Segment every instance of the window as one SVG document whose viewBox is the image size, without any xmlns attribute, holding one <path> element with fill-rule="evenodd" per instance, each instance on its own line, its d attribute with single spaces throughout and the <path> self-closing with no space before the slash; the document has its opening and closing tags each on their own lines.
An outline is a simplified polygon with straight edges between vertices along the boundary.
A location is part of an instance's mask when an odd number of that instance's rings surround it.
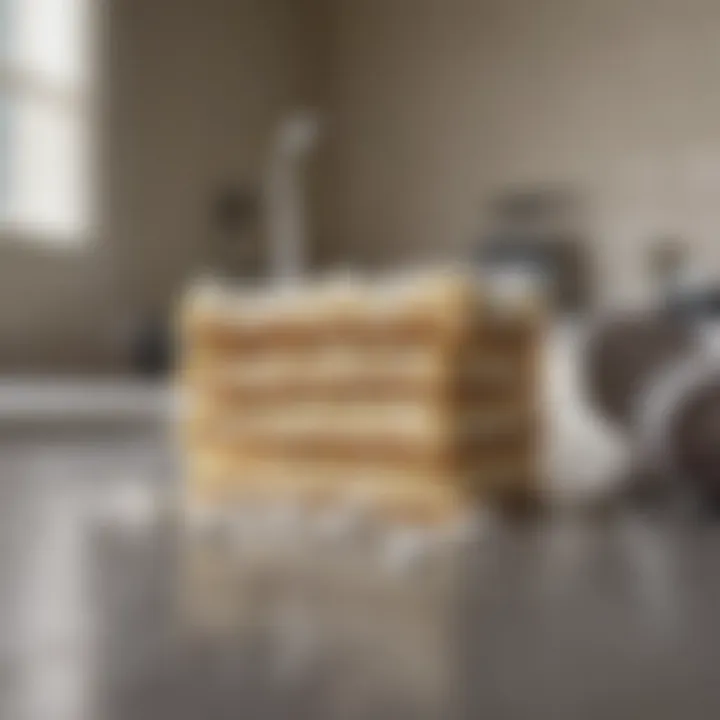
<svg viewBox="0 0 720 720">
<path fill-rule="evenodd" d="M 60 243 L 76 242 L 86 237 L 91 228 L 90 187 L 92 114 L 90 44 L 90 0 L 0 0 L 0 234 Z"/>
</svg>

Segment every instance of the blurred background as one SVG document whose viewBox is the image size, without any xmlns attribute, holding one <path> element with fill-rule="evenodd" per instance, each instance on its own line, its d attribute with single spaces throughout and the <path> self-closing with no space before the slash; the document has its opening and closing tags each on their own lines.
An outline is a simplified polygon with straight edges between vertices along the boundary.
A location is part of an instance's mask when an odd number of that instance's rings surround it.
<svg viewBox="0 0 720 720">
<path fill-rule="evenodd" d="M 0 0 L 0 717 L 6 720 L 198 717 L 551 717 L 707 717 L 720 706 L 713 670 L 717 657 L 720 544 L 711 517 L 720 496 L 720 332 L 720 242 L 720 5 L 704 0 L 92 0 Z M 313 274 L 338 267 L 385 272 L 458 259 L 478 277 L 529 274 L 541 282 L 551 306 L 543 354 L 546 460 L 544 494 L 551 504 L 574 510 L 522 526 L 494 524 L 485 540 L 407 582 L 363 569 L 361 589 L 332 560 L 318 568 L 307 557 L 261 570 L 180 541 L 172 508 L 181 480 L 171 436 L 173 325 L 178 301 L 190 282 L 209 272 L 241 284 L 301 270 Z M 682 490 L 668 502 L 667 486 Z"/>
<path fill-rule="evenodd" d="M 590 305 L 652 293 L 651 253 L 660 240 L 671 235 L 686 257 L 689 271 L 711 274 L 716 265 L 717 105 L 711 82 L 715 66 L 716 12 L 703 2 L 449 2 L 239 2 L 173 3 L 172 13 L 158 2 L 6 1 L 3 6 L 2 183 L 6 241 L 2 249 L 2 366 L 9 371 L 127 370 L 127 331 L 164 311 L 212 252 L 214 210 L 219 196 L 229 191 L 258 202 L 279 125 L 298 108 L 314 108 L 323 118 L 323 134 L 308 165 L 308 233 L 312 268 L 337 263 L 382 266 L 476 253 L 506 193 L 552 187 L 578 196 L 575 236 L 568 251 L 583 266 L 582 301 Z M 267 223 L 259 209 L 246 231 L 261 235 Z"/>
</svg>

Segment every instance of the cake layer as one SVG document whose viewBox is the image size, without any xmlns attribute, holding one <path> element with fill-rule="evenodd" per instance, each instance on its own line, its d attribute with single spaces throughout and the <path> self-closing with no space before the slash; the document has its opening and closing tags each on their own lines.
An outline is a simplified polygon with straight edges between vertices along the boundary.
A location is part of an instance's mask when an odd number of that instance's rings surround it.
<svg viewBox="0 0 720 720">
<path fill-rule="evenodd" d="M 509 459 L 487 463 L 483 468 L 472 468 L 462 471 L 440 471 L 411 472 L 391 469 L 375 464 L 282 463 L 277 461 L 265 461 L 216 453 L 206 455 L 206 465 L 196 464 L 189 487 L 191 495 L 207 502 L 219 501 L 252 504 L 298 503 L 310 508 L 318 508 L 330 505 L 355 507 L 408 519 L 438 519 L 467 507 L 472 499 L 502 493 L 525 492 L 537 482 L 531 458 Z"/>
<path fill-rule="evenodd" d="M 457 392 L 485 395 L 513 390 L 525 379 L 531 382 L 526 361 L 513 356 L 487 357 L 465 360 L 462 365 L 438 358 L 429 353 L 405 357 L 402 353 L 379 355 L 364 352 L 344 353 L 352 357 L 352 363 L 318 353 L 313 356 L 262 357 L 250 360 L 222 358 L 214 361 L 189 362 L 183 370 L 183 381 L 201 392 L 208 390 L 215 392 L 224 391 L 248 398 L 278 398 L 318 394 L 351 396 L 355 393 L 361 396 L 416 394 L 420 396 L 439 392 L 446 388 L 452 388 Z M 531 389 L 524 385 L 523 392 Z"/>
<path fill-rule="evenodd" d="M 344 468 L 345 473 L 352 472 L 355 467 L 360 468 L 369 467 L 393 473 L 404 472 L 420 477 L 430 474 L 443 475 L 455 472 L 481 469 L 500 464 L 520 462 L 535 456 L 537 444 L 537 436 L 525 433 L 507 437 L 504 441 L 485 446 L 472 445 L 460 446 L 433 446 L 369 443 L 364 446 L 357 443 L 325 442 L 321 443 L 301 442 L 296 443 L 254 442 L 245 441 L 234 444 L 193 440 L 186 444 L 196 454 L 210 453 L 241 464 L 250 458 L 260 461 L 283 463 L 287 465 L 331 465 Z"/>
<path fill-rule="evenodd" d="M 323 402 L 266 405 L 261 407 L 240 407 L 208 401 L 203 411 L 191 414 L 186 423 L 187 433 L 213 442 L 234 443 L 245 441 L 259 443 L 303 443 L 319 445 L 355 445 L 359 448 L 385 446 L 419 449 L 450 445 L 454 441 L 482 446 L 502 441 L 509 436 L 531 433 L 536 425 L 536 413 L 534 408 L 507 401 L 462 405 L 402 402 L 370 403 Z"/>
<path fill-rule="evenodd" d="M 404 402 L 435 403 L 461 412 L 476 406 L 491 406 L 502 401 L 535 403 L 534 396 L 528 397 L 528 391 L 532 386 L 533 378 L 520 377 L 509 387 L 483 383 L 467 382 L 460 378 L 435 383 L 399 378 L 372 379 L 360 378 L 354 382 L 350 380 L 335 383 L 330 381 L 319 384 L 285 382 L 263 385 L 232 384 L 208 375 L 202 378 L 197 378 L 185 384 L 186 395 L 201 396 L 218 409 L 233 412 L 252 412 L 280 406 L 291 407 L 301 403 L 321 402 L 330 404 L 361 403 L 371 399 L 381 405 Z"/>
<path fill-rule="evenodd" d="M 487 325 L 482 323 L 450 323 L 439 317 L 419 317 L 378 321 L 370 320 L 307 320 L 302 324 L 283 326 L 243 325 L 231 324 L 216 318 L 208 318 L 196 324 L 188 335 L 194 345 L 210 353 L 253 355 L 276 351 L 306 352 L 334 346 L 361 351 L 368 348 L 389 349 L 396 348 L 422 352 L 429 349 L 453 348 L 464 338 L 471 341 L 467 349 L 483 354 L 489 350 L 518 351 L 532 341 L 532 329 L 525 323 L 512 319 Z"/>
</svg>

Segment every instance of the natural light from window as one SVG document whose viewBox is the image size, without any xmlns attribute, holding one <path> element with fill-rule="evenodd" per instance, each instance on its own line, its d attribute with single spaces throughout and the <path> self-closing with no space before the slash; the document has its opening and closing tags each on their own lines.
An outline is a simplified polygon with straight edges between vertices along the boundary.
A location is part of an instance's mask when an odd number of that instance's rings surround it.
<svg viewBox="0 0 720 720">
<path fill-rule="evenodd" d="M 92 95 L 90 17 L 90 0 L 0 0 L 0 237 L 60 244 L 74 244 L 87 238 L 92 226 L 91 177 Z"/>
</svg>

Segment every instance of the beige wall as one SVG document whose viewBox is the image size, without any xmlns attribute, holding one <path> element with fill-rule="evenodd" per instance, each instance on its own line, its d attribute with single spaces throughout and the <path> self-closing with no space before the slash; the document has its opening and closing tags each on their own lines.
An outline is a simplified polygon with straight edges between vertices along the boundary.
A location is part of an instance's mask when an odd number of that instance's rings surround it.
<svg viewBox="0 0 720 720">
<path fill-rule="evenodd" d="M 117 97 L 123 100 L 111 115 L 118 128 L 118 186 L 112 195 L 121 206 L 114 212 L 124 227 L 120 246 L 131 292 L 161 303 L 204 252 L 200 246 L 206 233 L 209 196 L 226 177 L 258 185 L 271 134 L 281 116 L 311 95 L 313 79 L 305 59 L 299 3 L 285 0 L 173 0 L 171 12 L 167 3 L 156 0 L 120 0 L 116 26 Z"/>
<path fill-rule="evenodd" d="M 284 112 L 313 98 L 316 91 L 315 57 L 306 50 L 311 34 L 311 2 L 291 0 L 107 0 L 106 37 L 102 44 L 107 104 L 105 136 L 105 221 L 93 246 L 67 251 L 5 243 L 0 246 L 0 369 L 104 367 L 117 364 L 118 347 L 111 337 L 126 320 L 149 307 L 165 307 L 201 256 L 210 194 L 227 179 L 257 184 L 272 128 Z"/>
<path fill-rule="evenodd" d="M 720 263 L 720 99 L 720 4 L 712 0 L 202 0 L 110 0 L 108 53 L 107 216 L 99 238 L 91 248 L 69 252 L 0 244 L 0 367 L 102 367 L 118 360 L 109 336 L 121 321 L 148 307 L 166 305 L 200 257 L 209 193 L 226 177 L 257 183 L 272 128 L 284 111 L 299 104 L 321 104 L 326 110 L 327 132 L 315 169 L 317 181 L 314 224 L 318 255 L 326 261 L 380 263 L 465 252 L 476 235 L 484 199 L 502 187 L 518 182 L 569 181 L 586 190 L 591 205 L 589 242 L 607 295 L 629 294 L 642 272 L 646 239 L 658 231 L 680 231 L 693 243 L 699 265 L 717 270 Z"/>
<path fill-rule="evenodd" d="M 647 238 L 656 232 L 679 231 L 693 243 L 698 264 L 720 267 L 720 25 L 720 3 L 707 0 L 332 0 L 333 51 L 329 83 L 333 134 L 324 193 L 321 237 L 331 259 L 351 255 L 369 262 L 384 262 L 424 255 L 464 253 L 476 234 L 483 199 L 509 184 L 547 181 L 572 182 L 585 191 L 589 204 L 590 245 L 606 295 L 631 295 L 643 270 Z"/>
</svg>

